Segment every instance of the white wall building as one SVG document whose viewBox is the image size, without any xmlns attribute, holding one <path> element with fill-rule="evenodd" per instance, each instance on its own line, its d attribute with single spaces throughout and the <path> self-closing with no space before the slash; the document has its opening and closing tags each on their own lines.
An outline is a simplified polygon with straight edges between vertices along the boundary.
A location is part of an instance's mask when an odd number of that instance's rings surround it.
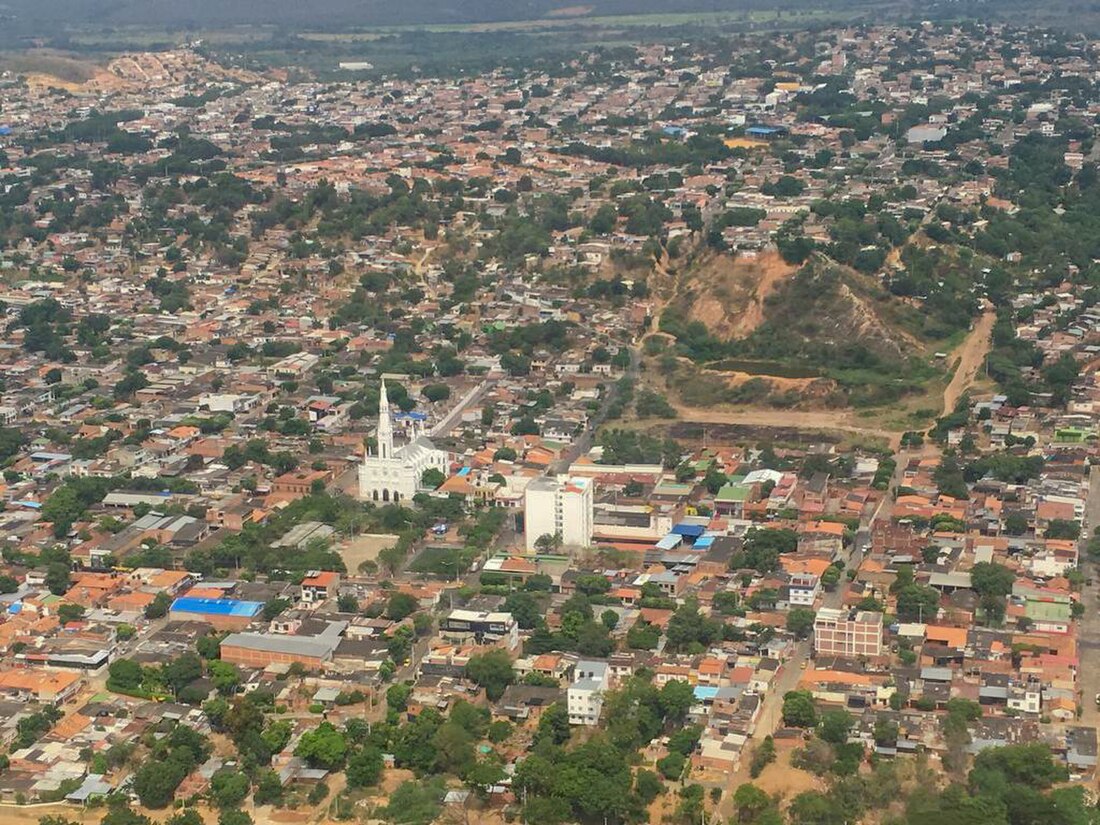
<svg viewBox="0 0 1100 825">
<path fill-rule="evenodd" d="M 383 380 L 380 395 L 376 453 L 366 455 L 359 469 L 359 495 L 361 499 L 387 502 L 411 499 L 420 488 L 422 473 L 429 468 L 435 468 L 446 474 L 448 470 L 448 456 L 446 452 L 438 449 L 426 436 L 416 433 L 409 443 L 395 449 L 392 421 L 385 384 Z"/>
<path fill-rule="evenodd" d="M 820 590 L 818 576 L 804 573 L 792 575 L 788 583 L 789 587 L 789 604 L 793 607 L 813 607 Z"/>
<path fill-rule="evenodd" d="M 567 691 L 567 705 L 570 724 L 594 726 L 598 723 L 602 707 L 604 691 L 608 689 L 608 663 L 599 661 L 580 660 L 575 667 L 574 678 Z"/>
<path fill-rule="evenodd" d="M 529 551 L 535 550 L 537 540 L 542 536 L 560 534 L 564 546 L 586 547 L 590 545 L 593 537 L 593 480 L 585 478 L 559 478 L 540 477 L 531 480 L 526 487 L 524 507 L 526 546 Z"/>
</svg>

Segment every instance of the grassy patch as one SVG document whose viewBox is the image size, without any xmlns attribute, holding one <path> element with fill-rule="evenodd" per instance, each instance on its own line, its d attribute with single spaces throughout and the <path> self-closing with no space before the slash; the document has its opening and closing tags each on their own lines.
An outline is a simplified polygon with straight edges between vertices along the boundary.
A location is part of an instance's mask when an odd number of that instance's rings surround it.
<svg viewBox="0 0 1100 825">
<path fill-rule="evenodd" d="M 420 554 L 410 566 L 410 570 L 420 573 L 450 577 L 453 577 L 469 569 L 479 551 L 474 548 L 459 548 L 443 546 L 429 546 Z"/>
</svg>

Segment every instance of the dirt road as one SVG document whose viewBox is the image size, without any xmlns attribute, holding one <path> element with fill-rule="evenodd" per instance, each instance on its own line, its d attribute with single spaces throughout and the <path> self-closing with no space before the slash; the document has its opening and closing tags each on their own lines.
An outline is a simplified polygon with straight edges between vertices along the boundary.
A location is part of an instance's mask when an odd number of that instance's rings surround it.
<svg viewBox="0 0 1100 825">
<path fill-rule="evenodd" d="M 900 433 L 876 428 L 861 422 L 851 412 L 842 410 L 782 410 L 763 408 L 759 409 L 747 408 L 730 411 L 720 411 L 694 408 L 671 401 L 680 421 L 696 423 L 730 424 L 757 427 L 789 428 L 805 430 L 816 430 L 877 438 L 887 441 L 895 451 L 900 445 Z"/>
<path fill-rule="evenodd" d="M 990 350 L 992 330 L 996 319 L 996 312 L 988 308 L 976 323 L 967 337 L 952 355 L 952 361 L 957 359 L 958 365 L 950 382 L 944 392 L 943 414 L 946 415 L 953 411 L 959 399 L 974 381 Z"/>
</svg>

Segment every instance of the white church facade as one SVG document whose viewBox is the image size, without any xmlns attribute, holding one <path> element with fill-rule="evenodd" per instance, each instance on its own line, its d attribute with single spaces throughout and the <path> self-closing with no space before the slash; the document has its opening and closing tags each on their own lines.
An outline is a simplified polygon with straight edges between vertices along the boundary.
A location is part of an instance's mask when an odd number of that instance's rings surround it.
<svg viewBox="0 0 1100 825">
<path fill-rule="evenodd" d="M 395 449 L 392 419 L 385 385 L 383 381 L 379 403 L 379 417 L 377 429 L 377 450 L 372 454 L 369 450 L 359 469 L 359 499 L 381 502 L 398 502 L 410 499 L 421 489 L 421 478 L 425 470 L 435 468 L 446 474 L 449 460 L 446 451 L 440 450 L 422 433 L 418 433 L 414 426 L 412 439 L 407 444 Z"/>
</svg>

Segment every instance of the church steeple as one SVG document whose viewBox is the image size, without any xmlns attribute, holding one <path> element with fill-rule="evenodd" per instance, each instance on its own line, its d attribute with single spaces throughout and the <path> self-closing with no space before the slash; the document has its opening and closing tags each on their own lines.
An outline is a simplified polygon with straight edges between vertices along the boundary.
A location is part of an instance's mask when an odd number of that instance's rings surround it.
<svg viewBox="0 0 1100 825">
<path fill-rule="evenodd" d="M 381 386 L 379 405 L 379 418 L 377 428 L 377 448 L 379 457 L 385 459 L 392 459 L 394 454 L 392 421 L 385 383 L 383 379 Z"/>
</svg>

